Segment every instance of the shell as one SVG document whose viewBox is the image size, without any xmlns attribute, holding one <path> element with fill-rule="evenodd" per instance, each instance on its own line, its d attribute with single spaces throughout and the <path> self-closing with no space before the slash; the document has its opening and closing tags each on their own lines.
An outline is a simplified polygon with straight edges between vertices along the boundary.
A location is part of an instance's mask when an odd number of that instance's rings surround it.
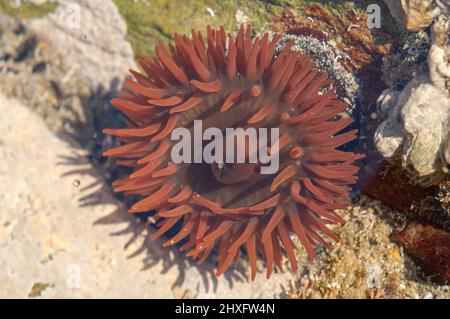
<svg viewBox="0 0 450 319">
<path fill-rule="evenodd" d="M 385 90 L 377 102 L 386 120 L 377 128 L 374 139 L 376 147 L 384 158 L 394 158 L 401 157 L 402 165 L 412 176 L 413 181 L 426 186 L 439 183 L 448 172 L 448 166 L 450 162 L 449 138 L 450 100 L 449 88 L 450 70 L 450 51 L 447 38 L 450 27 L 448 16 L 441 15 L 433 25 L 432 30 L 432 44 L 428 54 L 428 64 L 429 74 L 422 73 L 414 77 L 406 86 L 403 91 L 396 91 L 392 89 Z"/>
<path fill-rule="evenodd" d="M 391 158 L 401 155 L 402 159 L 402 166 L 420 179 L 426 180 L 437 172 L 441 172 L 448 165 L 440 159 L 441 147 L 446 136 L 447 119 L 450 111 L 450 101 L 447 96 L 426 80 L 426 75 L 412 79 L 403 92 L 390 90 L 385 92 L 383 98 L 379 100 L 381 109 L 390 108 L 387 120 L 382 123 L 375 133 L 375 144 L 382 155 L 387 158 Z"/>
<path fill-rule="evenodd" d="M 402 0 L 401 3 L 406 19 L 406 27 L 408 31 L 418 31 L 426 27 L 430 26 L 434 19 L 436 17 L 442 12 L 441 8 L 437 4 L 435 0 Z"/>
<path fill-rule="evenodd" d="M 450 33 L 450 21 L 448 16 L 442 14 L 433 25 L 432 30 L 432 45 L 428 54 L 428 61 L 430 78 L 432 83 L 438 88 L 450 96 L 450 45 L 448 42 L 448 37 Z"/>
</svg>

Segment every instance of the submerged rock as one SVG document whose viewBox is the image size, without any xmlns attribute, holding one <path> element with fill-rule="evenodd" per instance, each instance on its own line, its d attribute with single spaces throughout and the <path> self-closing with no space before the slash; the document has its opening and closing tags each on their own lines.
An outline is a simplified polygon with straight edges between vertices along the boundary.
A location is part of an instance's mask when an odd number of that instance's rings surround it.
<svg viewBox="0 0 450 319">
<path fill-rule="evenodd" d="M 383 58 L 383 63 L 382 67 L 383 75 L 383 80 L 388 87 L 398 90 L 403 89 L 414 76 L 416 74 L 420 74 L 428 72 L 427 56 L 431 46 L 431 38 L 426 31 L 421 31 L 416 33 L 409 33 L 403 36 L 402 44 L 396 48 L 391 54 Z"/>
<path fill-rule="evenodd" d="M 403 10 L 401 1 L 397 0 L 384 0 L 384 1 L 388 7 L 391 14 L 397 21 L 400 25 L 404 25 L 405 23 L 406 18 L 405 13 Z"/>
<path fill-rule="evenodd" d="M 396 232 L 391 235 L 391 239 L 396 243 L 403 247 L 406 253 L 420 266 L 423 273 L 436 283 L 444 285 L 450 283 L 450 233 L 436 226 L 422 223 L 418 221 L 411 221 L 403 230 Z"/>
</svg>

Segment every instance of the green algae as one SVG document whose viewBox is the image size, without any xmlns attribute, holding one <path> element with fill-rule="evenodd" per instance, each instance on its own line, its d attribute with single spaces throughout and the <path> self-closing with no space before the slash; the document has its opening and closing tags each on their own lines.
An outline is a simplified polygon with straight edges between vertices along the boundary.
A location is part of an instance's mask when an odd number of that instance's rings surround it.
<svg viewBox="0 0 450 319">
<path fill-rule="evenodd" d="M 256 31 L 264 30 L 272 17 L 281 12 L 281 7 L 273 5 L 265 1 L 234 0 L 228 1 L 202 0 L 174 0 L 170 1 L 164 0 L 142 1 L 131 2 L 127 0 L 114 0 L 120 12 L 127 22 L 128 26 L 128 39 L 131 43 L 137 57 L 154 52 L 154 46 L 161 40 L 166 43 L 172 40 L 174 31 L 181 34 L 189 33 L 193 28 L 204 32 L 207 25 L 215 27 L 223 25 L 228 32 L 236 31 L 236 23 L 235 14 L 239 8 L 245 14 Z"/>
<path fill-rule="evenodd" d="M 42 294 L 45 289 L 52 287 L 52 285 L 46 283 L 42 283 L 38 282 L 40 283 L 35 283 L 32 287 L 30 292 L 28 296 L 29 298 L 33 298 L 40 297 Z"/>
<path fill-rule="evenodd" d="M 301 16 L 305 8 L 313 4 L 319 4 L 325 7 L 330 13 L 343 17 L 348 11 L 353 9 L 360 16 L 366 15 L 367 5 L 375 3 L 381 6 L 382 28 L 390 32 L 396 32 L 397 28 L 396 22 L 391 16 L 383 1 L 377 0 L 338 1 L 326 0 L 311 1 L 307 0 L 230 0 L 226 1 L 206 0 L 159 0 L 145 1 L 113 0 L 128 24 L 128 33 L 127 38 L 131 43 L 137 58 L 146 55 L 153 55 L 155 46 L 161 40 L 166 43 L 172 40 L 174 31 L 180 34 L 190 33 L 193 28 L 204 32 L 208 24 L 214 27 L 223 25 L 228 32 L 236 31 L 237 27 L 235 15 L 237 10 L 241 10 L 256 31 L 264 31 L 270 29 L 270 23 L 274 17 L 280 14 L 283 9 L 290 9 L 297 15 Z"/>
<path fill-rule="evenodd" d="M 0 12 L 4 13 L 19 19 L 27 19 L 38 18 L 44 16 L 49 13 L 54 11 L 57 5 L 52 2 L 46 2 L 40 5 L 37 5 L 27 1 L 19 0 L 0 0 Z"/>
<path fill-rule="evenodd" d="M 248 17 L 248 21 L 257 32 L 270 29 L 270 23 L 274 17 L 280 14 L 283 9 L 288 9 L 302 17 L 304 9 L 313 4 L 319 4 L 323 6 L 334 15 L 344 17 L 349 10 L 353 10 L 360 16 L 365 16 L 368 5 L 374 3 L 379 5 L 381 9 L 382 28 L 389 32 L 398 33 L 398 28 L 396 22 L 391 16 L 388 9 L 382 0 L 365 0 L 345 1 L 323 0 L 230 0 L 226 1 L 208 0 L 140 0 L 136 1 L 122 0 L 113 0 L 128 24 L 128 33 L 127 38 L 133 46 L 136 57 L 140 57 L 144 55 L 153 55 L 155 46 L 161 40 L 165 43 L 172 41 L 174 31 L 182 34 L 189 33 L 193 28 L 204 31 L 207 25 L 215 27 L 223 25 L 228 32 L 236 31 L 237 25 L 235 16 L 237 11 L 241 10 L 244 15 Z M 49 1 L 39 6 L 23 0 L 0 0 L 0 11 L 7 14 L 20 19 L 29 19 L 41 17 L 55 10 L 56 3 Z"/>
</svg>

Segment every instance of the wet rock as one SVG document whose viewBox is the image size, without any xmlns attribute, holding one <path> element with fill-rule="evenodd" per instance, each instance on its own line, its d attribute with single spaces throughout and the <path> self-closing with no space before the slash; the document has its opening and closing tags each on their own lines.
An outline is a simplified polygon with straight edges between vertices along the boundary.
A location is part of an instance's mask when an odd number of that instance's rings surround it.
<svg viewBox="0 0 450 319">
<path fill-rule="evenodd" d="M 364 194 L 368 195 L 373 199 L 378 200 L 384 205 L 403 213 L 399 215 L 403 218 L 411 214 L 411 215 L 421 207 L 421 202 L 425 200 L 428 197 L 433 197 L 440 189 L 436 186 L 424 187 L 412 183 L 409 177 L 404 174 L 404 170 L 396 163 L 386 163 L 386 165 L 381 168 L 382 173 L 374 178 L 369 179 L 363 190 Z"/>
<path fill-rule="evenodd" d="M 450 0 L 435 0 L 435 1 L 437 5 L 441 10 L 442 13 L 447 15 L 450 14 Z"/>
<path fill-rule="evenodd" d="M 403 34 L 401 42 L 389 55 L 383 58 L 383 63 L 382 67 L 383 75 L 383 79 L 387 86 L 396 90 L 402 90 L 415 75 L 428 72 L 428 68 L 427 59 L 431 44 L 431 38 L 426 31 L 419 31 L 421 32 Z"/>
<path fill-rule="evenodd" d="M 402 247 L 405 251 L 420 267 L 425 276 L 429 277 L 433 281 L 442 285 L 450 283 L 450 233 L 436 226 L 422 223 L 418 221 L 413 221 L 407 224 L 405 228 L 392 234 L 391 239 Z"/>
<path fill-rule="evenodd" d="M 422 280 L 420 271 L 413 261 L 404 254 L 402 249 L 390 240 L 389 236 L 394 228 L 402 224 L 392 223 L 391 216 L 395 214 L 392 210 L 381 204 L 362 195 L 359 201 L 341 213 L 346 222 L 344 227 L 338 229 L 340 241 L 333 251 L 320 258 L 320 262 L 312 266 L 306 274 L 302 275 L 290 296 L 294 298 L 365 298 L 406 299 L 423 296 L 427 291 L 437 299 L 447 299 L 450 295 L 446 289 Z"/>
<path fill-rule="evenodd" d="M 445 181 L 441 182 L 439 186 L 440 190 L 437 197 L 439 201 L 441 204 L 441 208 L 440 208 L 443 218 L 443 222 L 441 223 L 444 227 L 450 231 L 450 180 Z"/>
<path fill-rule="evenodd" d="M 14 29 L 17 27 L 18 23 L 16 20 L 8 15 L 4 14 L 0 12 L 0 30 Z"/>
<path fill-rule="evenodd" d="M 391 14 L 397 21 L 399 24 L 404 25 L 406 22 L 406 17 L 401 4 L 401 1 L 397 0 L 384 0 L 384 1 L 388 7 Z"/>
<path fill-rule="evenodd" d="M 22 100 L 27 101 L 27 105 L 43 117 L 53 130 L 74 135 L 80 133 L 88 135 L 92 133 L 92 113 L 94 108 L 86 105 L 81 105 L 82 96 L 90 96 L 90 91 L 77 74 L 72 71 L 62 55 L 55 51 L 50 43 L 30 30 L 24 25 L 18 21 L 14 20 L 10 27 L 0 28 L 0 88 L 3 93 L 10 96 L 14 96 Z"/>
</svg>

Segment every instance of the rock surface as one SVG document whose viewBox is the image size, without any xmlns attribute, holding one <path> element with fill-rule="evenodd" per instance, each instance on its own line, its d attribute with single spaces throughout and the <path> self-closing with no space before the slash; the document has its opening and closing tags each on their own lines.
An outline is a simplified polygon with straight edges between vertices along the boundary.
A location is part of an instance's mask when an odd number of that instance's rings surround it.
<svg viewBox="0 0 450 319">
<path fill-rule="evenodd" d="M 291 273 L 273 274 L 271 280 L 266 280 L 263 273 L 259 273 L 255 282 L 249 282 L 245 272 L 228 272 L 218 279 L 214 278 L 214 265 L 194 266 L 173 250 L 160 248 L 160 243 L 153 243 L 146 240 L 146 227 L 128 214 L 122 204 L 113 197 L 96 171 L 84 157 L 85 153 L 64 140 L 59 139 L 48 129 L 43 121 L 27 107 L 0 94 L 0 113 L 9 115 L 0 117 L 0 283 L 0 297 L 16 298 L 35 297 L 75 298 L 80 297 L 165 298 L 200 297 L 247 298 L 283 296 L 283 288 L 293 277 Z"/>
<path fill-rule="evenodd" d="M 384 1 L 388 7 L 391 14 L 397 21 L 400 25 L 404 25 L 406 21 L 406 18 L 405 13 L 402 8 L 401 1 L 397 0 L 384 0 Z"/>
<path fill-rule="evenodd" d="M 78 72 L 80 77 L 86 80 L 86 85 L 93 89 L 99 86 L 109 90 L 111 80 L 116 78 L 121 79 L 127 75 L 126 73 L 129 68 L 135 68 L 134 56 L 130 43 L 124 39 L 127 32 L 127 26 L 112 0 L 80 0 L 76 2 L 69 0 L 57 0 L 58 6 L 55 12 L 37 20 L 30 20 L 29 28 L 38 34 L 46 37 L 53 45 L 70 63 L 72 68 L 71 72 Z"/>
<path fill-rule="evenodd" d="M 425 275 L 431 277 L 432 280 L 442 285 L 450 284 L 450 233 L 436 226 L 422 223 L 417 221 L 412 221 L 401 231 L 395 233 L 391 236 L 392 240 L 402 246 L 411 257 L 421 268 Z"/>
<path fill-rule="evenodd" d="M 431 283 L 423 277 L 419 267 L 405 254 L 403 248 L 398 246 L 389 239 L 390 234 L 404 225 L 404 219 L 399 219 L 398 214 L 377 202 L 363 196 L 356 203 L 341 213 L 345 221 L 344 226 L 337 227 L 336 231 L 340 237 L 340 242 L 336 244 L 332 252 L 321 257 L 319 262 L 311 267 L 308 272 L 301 276 L 289 294 L 292 298 L 357 298 L 390 299 L 423 298 L 430 297 L 440 299 L 448 299 L 450 295 L 449 286 L 440 286 Z M 445 242 L 441 240 L 441 244 L 434 249 L 429 247 L 429 251 L 436 252 L 444 246 Z M 434 261 L 438 259 L 435 254 Z"/>
</svg>

